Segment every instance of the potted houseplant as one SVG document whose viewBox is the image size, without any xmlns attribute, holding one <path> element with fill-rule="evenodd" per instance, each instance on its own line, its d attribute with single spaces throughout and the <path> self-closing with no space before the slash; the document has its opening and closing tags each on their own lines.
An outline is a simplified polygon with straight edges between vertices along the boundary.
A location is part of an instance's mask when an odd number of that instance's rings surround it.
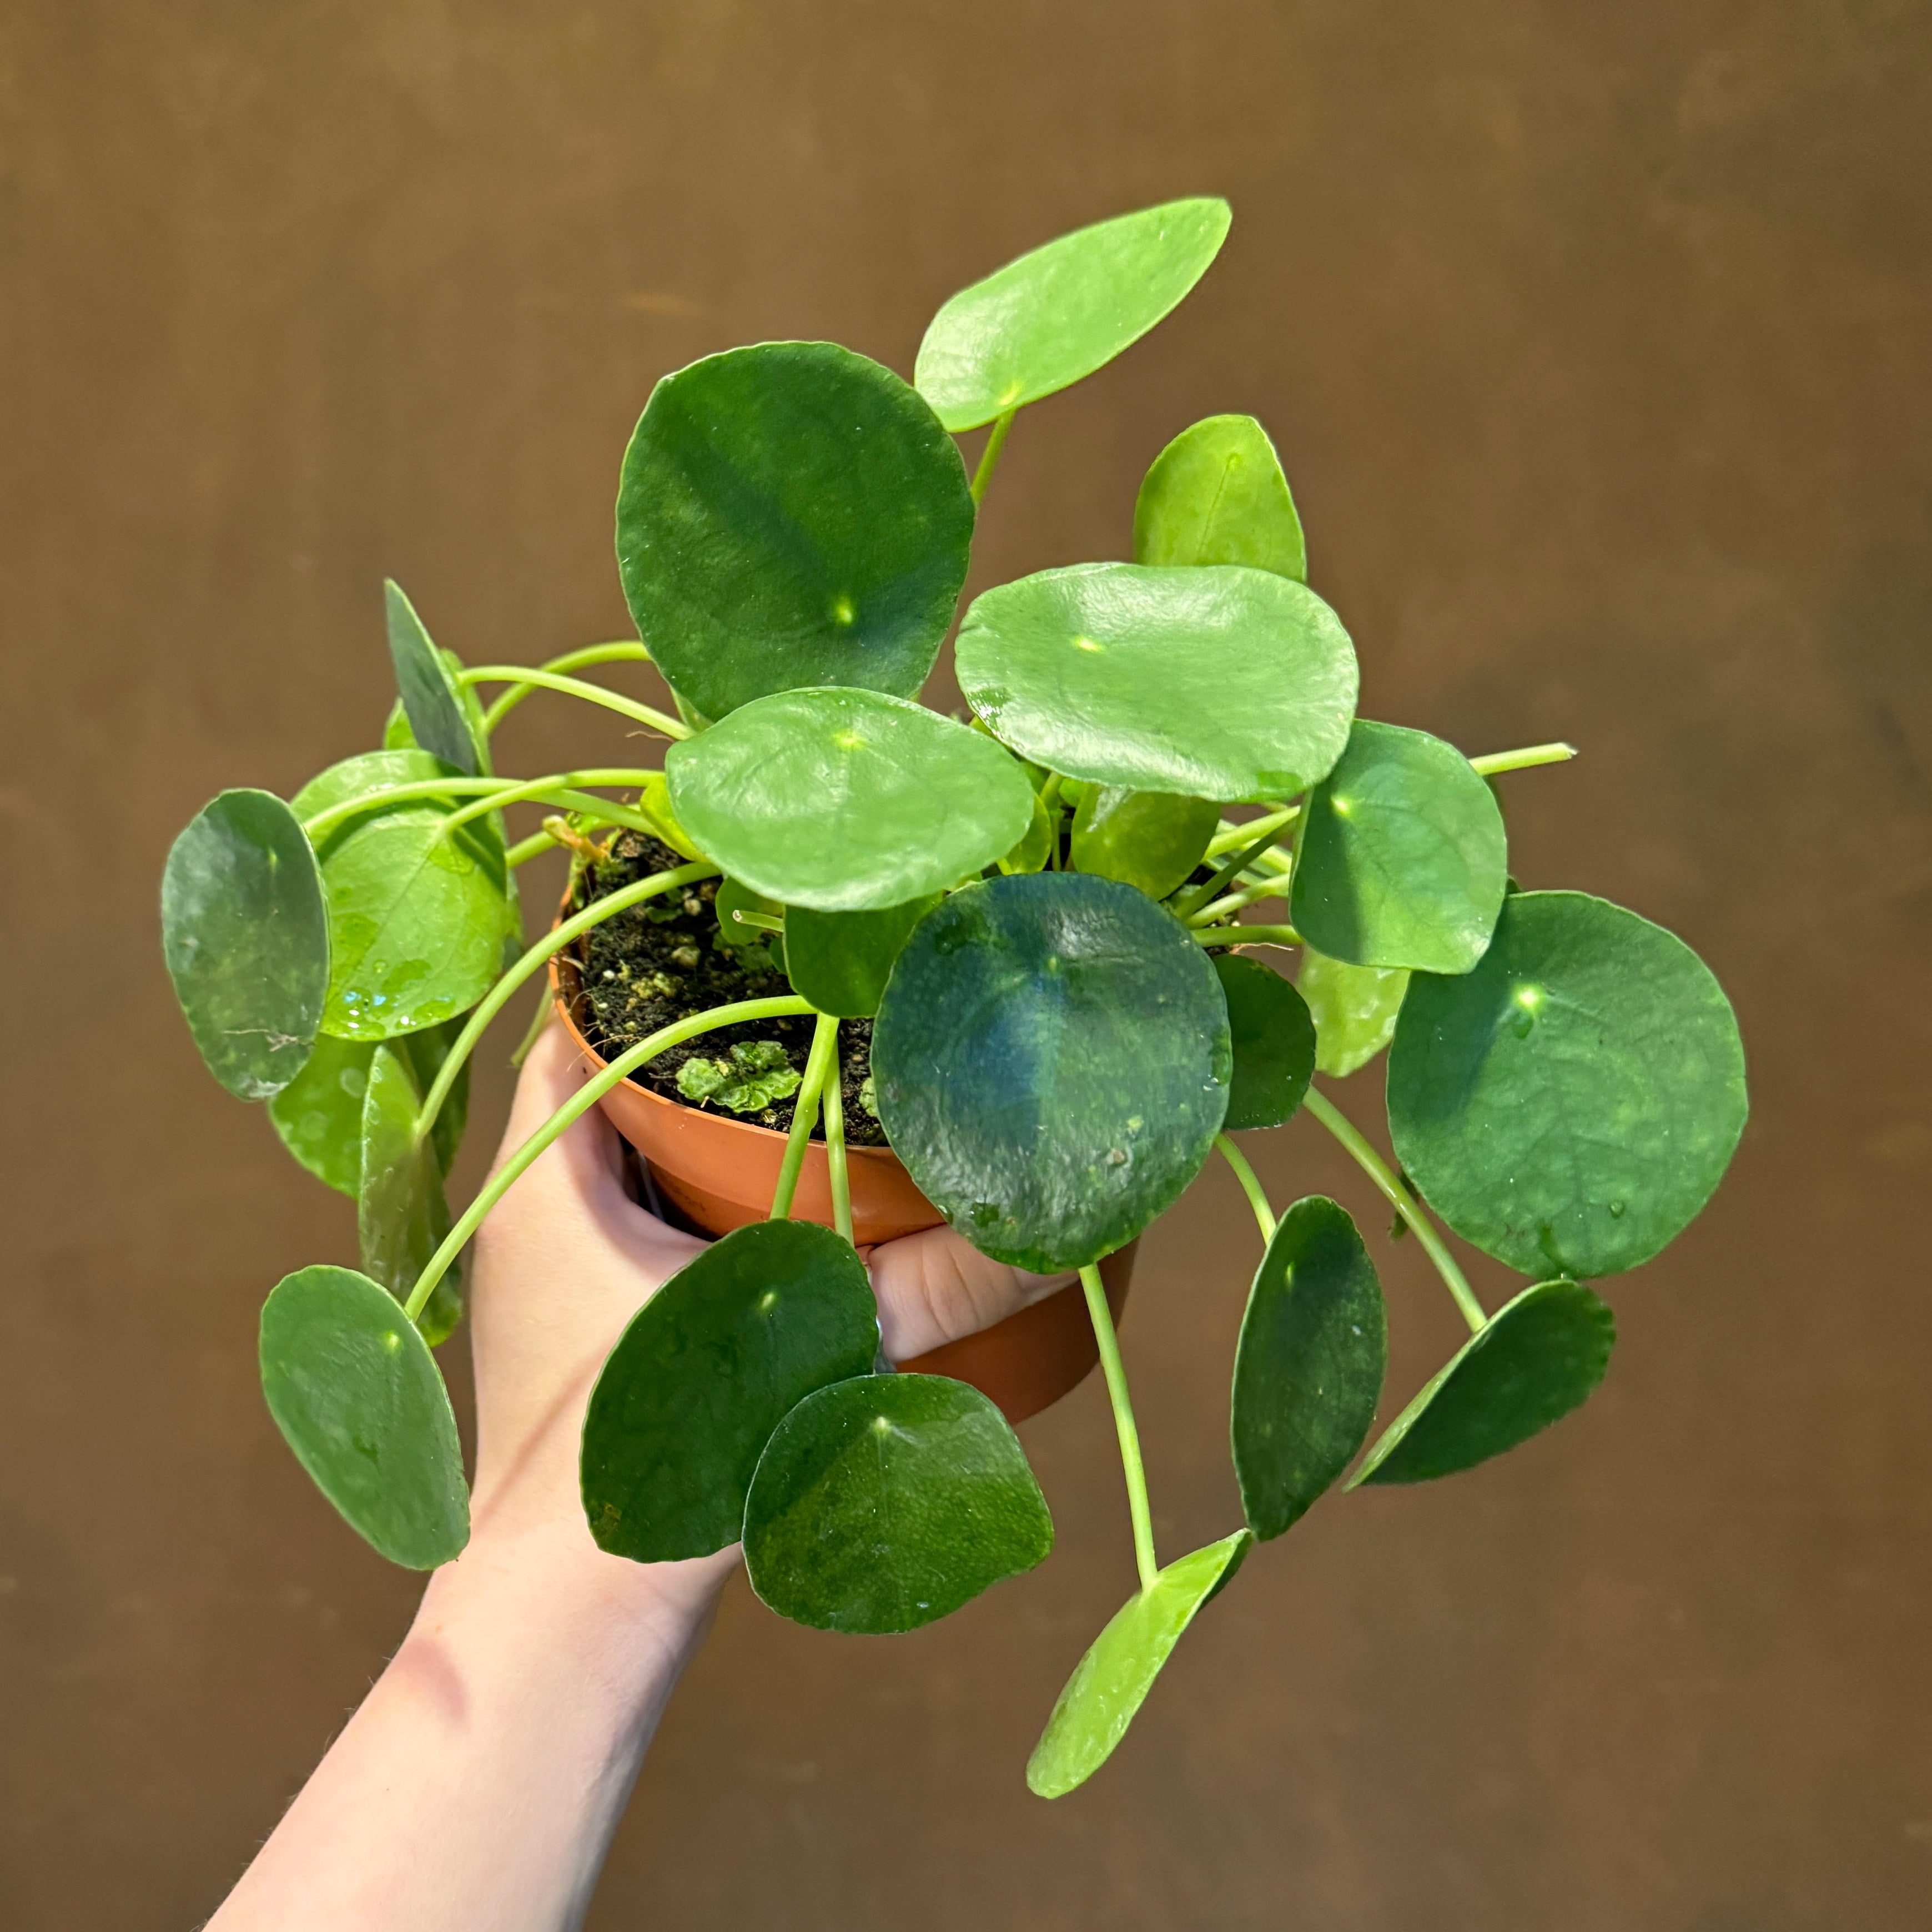
<svg viewBox="0 0 1932 1932">
<path fill-rule="evenodd" d="M 294 1453 L 351 1525 L 395 1562 L 433 1568 L 463 1548 L 468 1502 L 451 1408 L 431 1349 L 460 1319 L 462 1251 L 490 1207 L 571 1120 L 601 1102 L 640 1154 L 661 1200 L 719 1238 L 645 1305 L 610 1354 L 590 1402 L 581 1456 L 586 1520 L 604 1549 L 645 1562 L 742 1546 L 754 1588 L 780 1612 L 833 1631 L 908 1630 L 1042 1559 L 1053 1529 L 1012 1424 L 1100 1360 L 1117 1426 L 1141 1585 L 1075 1668 L 1028 1769 L 1033 1790 L 1058 1796 L 1105 1760 L 1189 1622 L 1244 1558 L 1335 1486 L 1430 1480 L 1506 1451 L 1585 1400 L 1607 1366 L 1614 1324 L 1590 1282 L 1651 1258 L 1702 1209 L 1744 1123 L 1743 1054 L 1725 996 L 1687 946 L 1634 914 L 1580 892 L 1516 888 L 1493 781 L 1571 754 L 1557 745 L 1472 758 L 1426 733 L 1358 718 L 1354 650 L 1336 614 L 1308 587 L 1302 526 L 1272 445 L 1248 417 L 1197 422 L 1158 454 L 1135 506 L 1133 560 L 1052 568 L 986 592 L 966 612 L 954 659 L 970 720 L 916 702 L 956 613 L 980 504 L 1018 411 L 1099 369 L 1183 298 L 1222 244 L 1226 205 L 1193 199 L 1120 218 L 1049 243 L 951 299 L 927 331 L 912 383 L 836 344 L 770 343 L 706 358 L 658 383 L 622 460 L 617 564 L 640 640 L 594 645 L 542 666 L 463 666 L 390 585 L 388 631 L 400 696 L 381 747 L 332 766 L 294 797 L 224 792 L 179 837 L 162 889 L 166 958 L 191 1030 L 217 1078 L 267 1110 L 294 1155 L 356 1202 L 362 1268 L 306 1267 L 268 1295 L 260 1329 L 266 1397 Z M 1219 1148 L 1252 1204 L 1262 1250 L 1234 1360 L 1230 1439 L 1245 1521 L 1202 1550 L 1160 1561 L 1114 1324 L 1133 1244 Z M 1307 1110 L 1340 1141 L 1426 1251 L 1471 1328 L 1470 1340 L 1378 1433 L 1386 1320 L 1375 1266 L 1347 1213 L 1318 1196 L 1275 1213 L 1232 1138 Z M 973 1354 L 896 1368 L 884 1360 L 860 1245 L 943 1219 L 989 1256 L 1079 1282 Z M 443 1200 L 476 1042 L 513 994 L 532 984 L 583 1048 L 591 1077 L 454 1217 Z M 495 728 L 537 688 L 614 709 L 668 742 L 662 768 L 590 767 L 521 780 L 493 770 Z M 561 844 L 572 852 L 569 894 L 548 931 L 527 944 L 514 880 L 526 860 Z M 1384 1054 L 1392 1171 L 1327 1090 Z M 1526 1278 L 1520 1294 L 1486 1311 L 1457 1268 L 1434 1217 Z M 598 664 L 649 658 L 676 694 L 673 716 L 584 677 Z M 970 482 L 954 436 L 989 428 Z M 506 813 L 546 814 L 513 844 Z M 1294 983 L 1268 962 L 1300 950 Z"/>
</svg>

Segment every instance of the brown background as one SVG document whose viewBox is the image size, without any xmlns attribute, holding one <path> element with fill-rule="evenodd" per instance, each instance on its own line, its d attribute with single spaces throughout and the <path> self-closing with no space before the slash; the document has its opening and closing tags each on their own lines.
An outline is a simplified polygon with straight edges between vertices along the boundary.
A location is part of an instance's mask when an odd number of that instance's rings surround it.
<svg viewBox="0 0 1932 1932">
<path fill-rule="evenodd" d="M 715 348 L 777 334 L 834 337 L 908 371 L 924 321 L 946 293 L 1071 225 L 1182 192 L 1230 196 L 1237 224 L 1219 266 L 1178 316 L 1117 366 L 1024 418 L 990 501 L 975 583 L 1122 552 L 1143 466 L 1202 414 L 1252 410 L 1275 433 L 1310 524 L 1316 581 L 1357 636 L 1371 714 L 1427 725 L 1474 750 L 1568 735 L 1574 766 L 1509 782 L 1516 868 L 1628 902 L 1687 934 L 1736 998 L 1752 1057 L 1756 1112 L 1722 1198 L 1661 1263 L 1610 1286 L 1624 1338 L 1605 1388 L 1560 1429 L 1480 1473 L 1328 1504 L 1261 1552 L 1162 1682 L 1106 1771 L 1051 1808 L 1020 1769 L 1053 1696 L 1131 1564 L 1099 1390 L 1088 1388 L 1027 1432 L 1060 1528 L 1056 1558 L 922 1635 L 842 1641 L 786 1626 L 736 1589 L 670 1712 L 616 1847 L 593 1924 L 672 1927 L 1155 1927 L 1782 1932 L 1932 1922 L 1932 1680 L 1926 1641 L 1932 940 L 1932 15 L 1884 0 L 16 0 L 0 25 L 0 608 L 7 745 L 4 1295 L 0 1297 L 0 1918 L 11 1928 L 184 1926 L 211 1910 L 404 1628 L 418 1584 L 383 1566 L 332 1516 L 274 1438 L 252 1364 L 254 1308 L 286 1268 L 349 1256 L 346 1205 L 202 1072 L 159 966 L 154 901 L 167 842 L 220 786 L 285 791 L 374 737 L 388 701 L 378 583 L 392 572 L 472 662 L 537 656 L 622 632 L 608 527 L 623 440 L 658 374 Z M 1152 1236 L 1128 1330 L 1164 1549 L 1222 1534 L 1237 1519 L 1223 1446 L 1227 1363 L 1254 1239 L 1219 1172 Z M 1454 1345 L 1454 1315 L 1412 1244 L 1379 1244 L 1381 1217 L 1306 1121 L 1262 1144 L 1276 1199 L 1337 1192 L 1373 1226 L 1397 1332 L 1390 1406 Z M 520 716 L 506 757 L 538 770 L 620 742 L 540 700 Z"/>
</svg>

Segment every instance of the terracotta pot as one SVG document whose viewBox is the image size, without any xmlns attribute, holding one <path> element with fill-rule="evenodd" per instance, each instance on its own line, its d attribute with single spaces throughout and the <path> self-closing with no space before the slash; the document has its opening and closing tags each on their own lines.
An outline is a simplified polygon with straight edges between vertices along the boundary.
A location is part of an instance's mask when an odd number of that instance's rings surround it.
<svg viewBox="0 0 1932 1932">
<path fill-rule="evenodd" d="M 766 1217 L 776 1186 L 787 1137 L 774 1130 L 686 1106 L 627 1078 L 603 1096 L 602 1111 L 645 1162 L 661 1195 L 699 1229 L 716 1236 Z M 1076 1283 L 974 1335 L 898 1365 L 902 1370 L 952 1376 L 980 1388 L 1015 1423 L 1035 1414 L 1071 1390 L 1096 1366 L 1097 1352 L 1082 1292 Z M 917 1189 L 890 1148 L 850 1146 L 847 1154 L 855 1242 L 862 1248 L 940 1225 L 943 1217 Z M 832 1225 L 826 1150 L 816 1140 L 808 1144 L 792 1210 L 796 1217 Z M 575 962 L 553 956 L 549 977 L 558 1015 L 587 1066 L 594 1072 L 607 1064 L 585 1039 L 575 1020 Z M 1124 1309 L 1137 1242 L 1105 1258 L 1100 1270 L 1116 1319 Z"/>
</svg>

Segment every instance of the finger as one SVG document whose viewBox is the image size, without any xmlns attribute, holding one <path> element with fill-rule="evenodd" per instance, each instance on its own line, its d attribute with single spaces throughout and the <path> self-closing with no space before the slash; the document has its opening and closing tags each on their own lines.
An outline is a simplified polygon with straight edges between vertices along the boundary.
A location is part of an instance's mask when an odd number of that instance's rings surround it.
<svg viewBox="0 0 1932 1932">
<path fill-rule="evenodd" d="M 988 1327 L 1077 1280 L 1072 1273 L 1041 1276 L 994 1261 L 979 1252 L 950 1228 L 940 1227 L 899 1238 L 874 1249 L 868 1258 L 879 1313 L 884 1354 L 894 1363 L 902 1362 Z"/>
</svg>

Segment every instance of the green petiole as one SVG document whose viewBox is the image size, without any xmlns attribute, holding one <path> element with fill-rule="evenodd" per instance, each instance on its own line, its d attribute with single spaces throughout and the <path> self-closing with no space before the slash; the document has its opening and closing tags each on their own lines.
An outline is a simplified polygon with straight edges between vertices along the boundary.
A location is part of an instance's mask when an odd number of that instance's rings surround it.
<svg viewBox="0 0 1932 1932">
<path fill-rule="evenodd" d="M 832 1058 L 824 1087 L 824 1115 L 829 1180 L 835 1228 L 849 1244 L 854 1238 L 842 1091 L 842 1070 L 837 1051 L 837 1029 L 835 1023 Z"/>
<path fill-rule="evenodd" d="M 1143 1593 L 1154 1587 L 1159 1574 L 1144 1472 L 1130 1397 L 1112 1316 L 1097 1267 L 1088 1265 L 1078 1270 L 1114 1414 L 1128 1497 L 1137 1568 Z"/>
<path fill-rule="evenodd" d="M 447 1054 L 422 1105 L 415 1124 L 414 1139 L 418 1145 L 431 1130 L 458 1072 L 495 1016 L 527 980 L 544 967 L 553 956 L 580 934 L 634 904 L 716 874 L 718 868 L 706 862 L 694 862 L 671 871 L 653 874 L 604 897 L 563 921 L 532 946 L 506 971 L 472 1012 Z"/>
<path fill-rule="evenodd" d="M 554 674 L 567 674 L 610 662 L 650 662 L 649 651 L 640 641 L 613 641 L 584 647 L 545 662 L 540 669 Z M 486 736 L 492 735 L 510 712 L 529 696 L 535 687 L 526 681 L 513 685 L 499 695 L 484 714 L 482 724 Z"/>
<path fill-rule="evenodd" d="M 1210 926 L 1250 905 L 1271 898 L 1286 898 L 1287 882 L 1277 874 L 1256 883 L 1215 901 L 1192 915 L 1186 922 L 1191 926 Z"/>
<path fill-rule="evenodd" d="M 405 1313 L 412 1322 L 417 1318 L 440 1280 L 499 1200 L 537 1158 L 572 1124 L 639 1066 L 686 1040 L 724 1026 L 768 1018 L 800 1016 L 813 1010 L 804 1000 L 793 995 L 736 1003 L 687 1018 L 650 1035 L 610 1062 L 552 1114 L 488 1180 L 427 1264 L 405 1305 Z"/>
<path fill-rule="evenodd" d="M 652 822 L 613 802 L 574 789 L 578 784 L 628 784 L 655 774 L 601 769 L 525 782 L 498 778 L 423 779 L 375 790 L 332 807 L 304 822 L 304 831 L 314 844 L 348 819 L 394 805 L 419 800 L 472 796 L 478 803 L 452 815 L 446 828 L 500 808 L 505 804 L 533 800 L 612 814 L 605 822 L 637 821 L 631 828 L 655 833 Z"/>
<path fill-rule="evenodd" d="M 1484 754 L 1468 760 L 1479 775 L 1486 778 L 1508 772 L 1568 761 L 1578 755 L 1576 748 L 1563 742 L 1552 742 L 1491 754 Z"/>
<path fill-rule="evenodd" d="M 1215 859 L 1269 831 L 1276 833 L 1292 823 L 1300 813 L 1300 806 L 1294 803 L 1276 809 L 1263 817 L 1239 825 L 1225 820 L 1210 842 L 1203 855 L 1204 859 Z"/>
<path fill-rule="evenodd" d="M 1274 844 L 1278 826 L 1270 826 L 1224 861 L 1208 880 L 1170 903 L 1170 909 L 1184 922 L 1220 895 L 1229 882 L 1245 870 Z"/>
<path fill-rule="evenodd" d="M 1478 1300 L 1434 1226 L 1374 1148 L 1348 1119 L 1311 1084 L 1303 1104 L 1348 1151 L 1396 1210 L 1429 1256 L 1473 1333 L 1481 1331 L 1487 1318 Z"/>
<path fill-rule="evenodd" d="M 1016 416 L 1017 410 L 1007 411 L 995 419 L 970 485 L 970 495 L 976 509 L 988 486 L 1005 440 Z"/>
<path fill-rule="evenodd" d="M 1277 1221 L 1253 1168 L 1227 1133 L 1216 1135 L 1214 1144 L 1224 1157 L 1240 1186 L 1255 1215 L 1264 1247 L 1272 1240 Z"/>
<path fill-rule="evenodd" d="M 442 826 L 445 835 L 488 812 L 524 802 L 556 803 L 563 792 L 580 795 L 582 788 L 591 785 L 638 787 L 656 772 L 614 768 L 598 768 L 563 773 L 513 784 L 510 789 L 493 798 L 478 800 L 450 814 Z M 622 813 L 628 818 L 644 821 L 630 828 L 642 830 L 646 824 L 655 824 L 646 814 L 609 801 L 592 798 L 590 805 L 601 810 Z M 582 809 L 574 803 L 566 808 Z M 622 820 L 614 818 L 606 822 L 619 823 Z"/>
<path fill-rule="evenodd" d="M 818 1013 L 805 1072 L 798 1092 L 769 1219 L 789 1219 L 812 1130 L 817 1120 L 820 1096 L 829 1069 L 835 1060 L 838 1022 L 830 1016 Z"/>
<path fill-rule="evenodd" d="M 1190 928 L 1190 936 L 1204 946 L 1232 946 L 1254 944 L 1272 944 L 1287 947 L 1306 944 L 1294 928 L 1288 925 L 1250 925 L 1229 924 L 1208 928 Z"/>
<path fill-rule="evenodd" d="M 470 686 L 486 682 L 500 682 L 554 691 L 596 704 L 644 724 L 667 736 L 680 740 L 691 736 L 690 728 L 680 721 L 652 707 L 625 698 L 600 686 L 556 673 L 530 667 L 494 665 L 470 668 L 463 674 L 463 681 Z"/>
</svg>

